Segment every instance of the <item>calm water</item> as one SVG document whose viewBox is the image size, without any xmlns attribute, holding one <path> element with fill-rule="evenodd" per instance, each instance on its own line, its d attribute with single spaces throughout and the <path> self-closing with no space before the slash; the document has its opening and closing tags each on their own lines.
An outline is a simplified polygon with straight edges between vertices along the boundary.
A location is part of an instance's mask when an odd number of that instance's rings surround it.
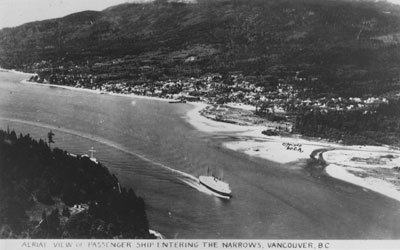
<svg viewBox="0 0 400 250">
<path fill-rule="evenodd" d="M 20 74 L 0 72 L 0 128 L 5 130 L 8 126 L 20 133 L 29 133 L 36 138 L 45 138 L 50 128 L 55 134 L 55 145 L 76 154 L 86 153 L 91 146 L 97 149 L 96 157 L 119 178 L 123 186 L 132 188 L 145 199 L 151 227 L 169 238 L 250 238 L 257 239 L 280 238 L 302 238 L 307 239 L 328 238 L 332 239 L 353 238 L 389 239 L 400 238 L 400 203 L 354 186 L 327 178 L 313 178 L 304 168 L 305 162 L 282 165 L 250 157 L 222 148 L 221 141 L 236 139 L 224 134 L 208 134 L 197 131 L 185 121 L 185 114 L 193 107 L 189 104 L 170 104 L 158 101 L 98 94 L 20 83 L 26 76 Z M 209 194 L 197 184 L 197 177 L 206 172 L 208 165 L 216 175 L 222 175 L 230 185 L 234 196 L 230 201 L 224 201 Z"/>
</svg>

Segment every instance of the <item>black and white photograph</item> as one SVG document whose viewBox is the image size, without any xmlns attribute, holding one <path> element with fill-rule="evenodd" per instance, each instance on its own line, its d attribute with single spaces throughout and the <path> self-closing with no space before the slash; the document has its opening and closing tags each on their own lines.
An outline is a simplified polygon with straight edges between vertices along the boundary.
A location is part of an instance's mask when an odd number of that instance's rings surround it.
<svg viewBox="0 0 400 250">
<path fill-rule="evenodd" d="M 374 249 L 400 246 L 400 230 L 400 0 L 0 0 L 0 250 L 69 248 L 86 249 L 330 249 L 362 246 Z"/>
</svg>

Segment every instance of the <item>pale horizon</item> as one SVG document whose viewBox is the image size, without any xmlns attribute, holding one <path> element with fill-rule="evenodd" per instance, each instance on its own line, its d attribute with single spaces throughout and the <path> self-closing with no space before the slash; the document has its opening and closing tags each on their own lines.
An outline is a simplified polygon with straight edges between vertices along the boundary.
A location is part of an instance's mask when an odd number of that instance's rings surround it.
<svg viewBox="0 0 400 250">
<path fill-rule="evenodd" d="M 8 27 L 14 27 L 26 23 L 62 17 L 74 13 L 89 10 L 100 11 L 112 6 L 124 3 L 133 2 L 147 2 L 153 0 L 0 0 L 0 29 Z"/>
<path fill-rule="evenodd" d="M 124 3 L 133 2 L 149 2 L 154 0 L 0 0 L 0 29 L 8 27 L 14 27 L 26 23 L 61 17 L 74 13 L 89 10 L 100 11 L 112 6 Z M 400 5 L 400 0 L 386 0 L 388 1 Z"/>
</svg>

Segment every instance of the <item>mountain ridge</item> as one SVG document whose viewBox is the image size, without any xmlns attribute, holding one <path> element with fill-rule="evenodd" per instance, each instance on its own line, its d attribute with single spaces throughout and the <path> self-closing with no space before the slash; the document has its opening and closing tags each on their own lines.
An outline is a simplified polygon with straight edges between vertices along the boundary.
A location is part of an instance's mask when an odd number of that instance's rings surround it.
<svg viewBox="0 0 400 250">
<path fill-rule="evenodd" d="M 400 7 L 389 3 L 381 2 L 336 0 L 332 1 L 302 0 L 269 1 L 251 0 L 200 1 L 190 4 L 158 0 L 150 3 L 131 3 L 114 6 L 99 12 L 86 11 L 73 14 L 61 18 L 25 24 L 19 27 L 0 30 L 0 66 L 7 68 L 16 68 L 35 72 L 34 62 L 49 61 L 56 65 L 69 61 L 76 63 L 88 62 L 95 63 L 129 57 L 135 58 L 135 64 L 128 67 L 150 65 L 169 77 L 220 71 L 242 71 L 246 74 L 281 75 L 285 72 L 308 71 L 317 78 L 324 75 L 328 78 L 343 80 L 338 71 L 347 74 L 355 74 L 362 78 L 371 78 L 371 74 L 386 78 L 396 77 L 400 61 L 399 44 L 396 39 L 396 34 L 400 33 Z M 184 70 L 174 70 L 177 66 Z"/>
</svg>

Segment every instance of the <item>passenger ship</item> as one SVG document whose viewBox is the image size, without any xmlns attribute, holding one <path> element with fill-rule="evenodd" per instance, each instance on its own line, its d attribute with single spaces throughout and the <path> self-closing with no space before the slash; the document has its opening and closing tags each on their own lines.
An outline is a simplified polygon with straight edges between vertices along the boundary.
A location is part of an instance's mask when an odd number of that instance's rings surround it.
<svg viewBox="0 0 400 250">
<path fill-rule="evenodd" d="M 232 197 L 230 188 L 228 183 L 224 182 L 221 178 L 216 177 L 212 175 L 211 176 L 207 175 L 208 176 L 200 176 L 199 179 L 199 183 L 207 188 L 213 192 L 213 193 L 218 194 L 218 197 L 229 199 Z"/>
</svg>

